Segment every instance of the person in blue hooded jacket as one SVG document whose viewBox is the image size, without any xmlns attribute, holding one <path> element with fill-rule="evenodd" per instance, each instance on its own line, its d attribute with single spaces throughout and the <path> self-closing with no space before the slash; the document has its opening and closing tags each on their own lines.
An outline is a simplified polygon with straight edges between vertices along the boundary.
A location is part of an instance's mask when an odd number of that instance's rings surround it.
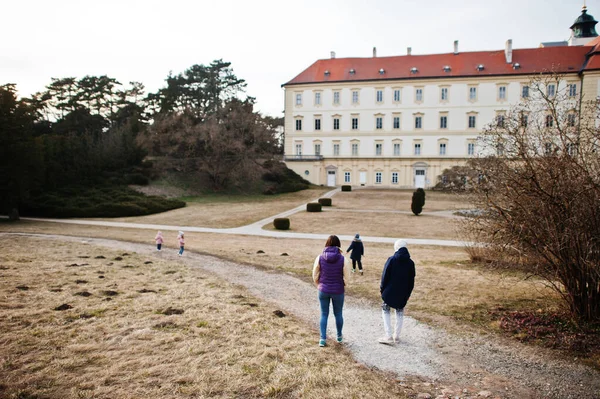
<svg viewBox="0 0 600 399">
<path fill-rule="evenodd" d="M 383 301 L 382 306 L 382 315 L 384 324 L 385 336 L 378 341 L 383 344 L 392 344 L 398 342 L 403 322 L 403 315 L 404 309 L 410 297 L 414 287 L 415 275 L 415 266 L 410 257 L 405 240 L 397 240 L 394 245 L 395 252 L 393 256 L 389 257 L 384 267 L 382 274 L 380 288 L 381 296 Z M 394 329 L 392 331 L 391 316 L 391 308 L 395 309 L 396 317 Z"/>
<path fill-rule="evenodd" d="M 321 312 L 320 323 L 320 337 L 319 346 L 323 347 L 326 346 L 326 334 L 330 303 L 333 305 L 333 312 L 335 317 L 337 334 L 337 342 L 342 343 L 343 339 L 342 335 L 343 321 L 342 308 L 343 310 L 345 286 L 347 279 L 347 263 L 340 247 L 341 245 L 339 238 L 332 234 L 327 240 L 323 251 L 315 260 L 313 268 L 313 279 L 317 286 Z"/>
</svg>

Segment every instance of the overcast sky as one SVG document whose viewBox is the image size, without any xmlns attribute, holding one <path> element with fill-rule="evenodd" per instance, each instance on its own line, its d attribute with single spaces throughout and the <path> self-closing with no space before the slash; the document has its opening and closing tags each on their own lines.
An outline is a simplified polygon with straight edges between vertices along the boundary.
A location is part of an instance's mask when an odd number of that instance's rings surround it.
<svg viewBox="0 0 600 399">
<path fill-rule="evenodd" d="M 471 51 L 503 49 L 506 39 L 512 38 L 514 48 L 536 48 L 540 42 L 567 40 L 570 34 L 569 27 L 580 14 L 583 0 L 311 0 L 304 1 L 270 0 L 163 0 L 106 0 L 102 1 L 74 0 L 3 0 L 0 9 L 0 84 L 16 83 L 20 95 L 25 96 L 43 90 L 51 78 L 80 77 L 87 75 L 108 75 L 123 83 L 138 81 L 144 83 L 148 93 L 164 87 L 164 80 L 170 71 L 177 74 L 194 64 L 207 64 L 219 58 L 231 62 L 235 75 L 248 81 L 247 94 L 257 98 L 257 110 L 266 115 L 283 116 L 283 85 L 318 59 L 329 58 L 330 51 L 335 51 L 338 57 L 370 57 L 375 45 L 379 56 L 405 55 L 407 47 L 412 47 L 413 54 L 452 53 L 454 40 L 459 40 L 459 51 Z M 600 16 L 600 0 L 587 0 L 588 12 L 598 20 Z"/>
</svg>

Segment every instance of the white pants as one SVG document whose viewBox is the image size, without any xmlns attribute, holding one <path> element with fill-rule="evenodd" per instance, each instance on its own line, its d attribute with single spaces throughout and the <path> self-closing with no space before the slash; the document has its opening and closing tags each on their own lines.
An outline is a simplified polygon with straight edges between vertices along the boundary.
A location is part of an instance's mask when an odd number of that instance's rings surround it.
<svg viewBox="0 0 600 399">
<path fill-rule="evenodd" d="M 391 315 L 391 307 L 383 302 L 382 307 L 382 315 L 384 326 L 385 333 L 387 338 L 392 338 L 397 341 L 400 335 L 403 323 L 403 309 L 395 309 L 396 315 L 395 326 L 392 332 Z"/>
</svg>

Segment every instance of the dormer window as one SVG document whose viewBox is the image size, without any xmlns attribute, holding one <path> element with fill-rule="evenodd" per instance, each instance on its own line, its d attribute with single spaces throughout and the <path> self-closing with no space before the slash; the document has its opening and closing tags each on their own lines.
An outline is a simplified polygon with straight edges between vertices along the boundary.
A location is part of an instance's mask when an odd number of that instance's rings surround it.
<svg viewBox="0 0 600 399">
<path fill-rule="evenodd" d="M 330 75 L 330 71 L 328 70 L 327 69 L 324 73 L 324 74 L 326 77 Z"/>
<path fill-rule="evenodd" d="M 484 66 L 483 64 L 479 64 L 476 68 L 479 72 L 480 71 L 484 70 Z"/>
<path fill-rule="evenodd" d="M 418 72 L 418 71 L 417 67 L 412 67 L 410 71 L 413 75 L 414 74 Z"/>
<path fill-rule="evenodd" d="M 379 71 L 380 76 L 381 75 L 384 75 L 385 73 L 385 71 L 382 67 Z"/>
<path fill-rule="evenodd" d="M 349 70 L 349 72 L 352 76 L 353 75 L 356 73 L 355 68 L 354 70 L 353 68 Z"/>
<path fill-rule="evenodd" d="M 447 65 L 443 67 L 444 72 L 449 72 L 451 71 L 451 67 L 448 65 Z"/>
<path fill-rule="evenodd" d="M 520 67 L 521 67 L 519 63 L 514 63 L 513 65 L 513 69 L 520 69 Z"/>
</svg>

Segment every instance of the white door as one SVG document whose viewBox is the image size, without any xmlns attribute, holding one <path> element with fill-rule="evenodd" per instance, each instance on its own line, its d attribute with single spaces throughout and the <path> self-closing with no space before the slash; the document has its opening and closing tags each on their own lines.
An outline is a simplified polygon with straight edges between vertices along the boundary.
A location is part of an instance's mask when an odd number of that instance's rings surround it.
<svg viewBox="0 0 600 399">
<path fill-rule="evenodd" d="M 335 186 L 336 184 L 336 172 L 334 171 L 328 171 L 327 180 L 327 185 L 331 187 Z"/>
<path fill-rule="evenodd" d="M 421 169 L 417 169 L 416 171 L 415 169 L 415 188 L 424 188 L 425 186 L 425 170 Z"/>
<path fill-rule="evenodd" d="M 366 185 L 367 181 L 367 172 L 365 171 L 360 171 L 360 175 L 359 176 L 360 180 L 359 181 L 361 185 Z"/>
</svg>

